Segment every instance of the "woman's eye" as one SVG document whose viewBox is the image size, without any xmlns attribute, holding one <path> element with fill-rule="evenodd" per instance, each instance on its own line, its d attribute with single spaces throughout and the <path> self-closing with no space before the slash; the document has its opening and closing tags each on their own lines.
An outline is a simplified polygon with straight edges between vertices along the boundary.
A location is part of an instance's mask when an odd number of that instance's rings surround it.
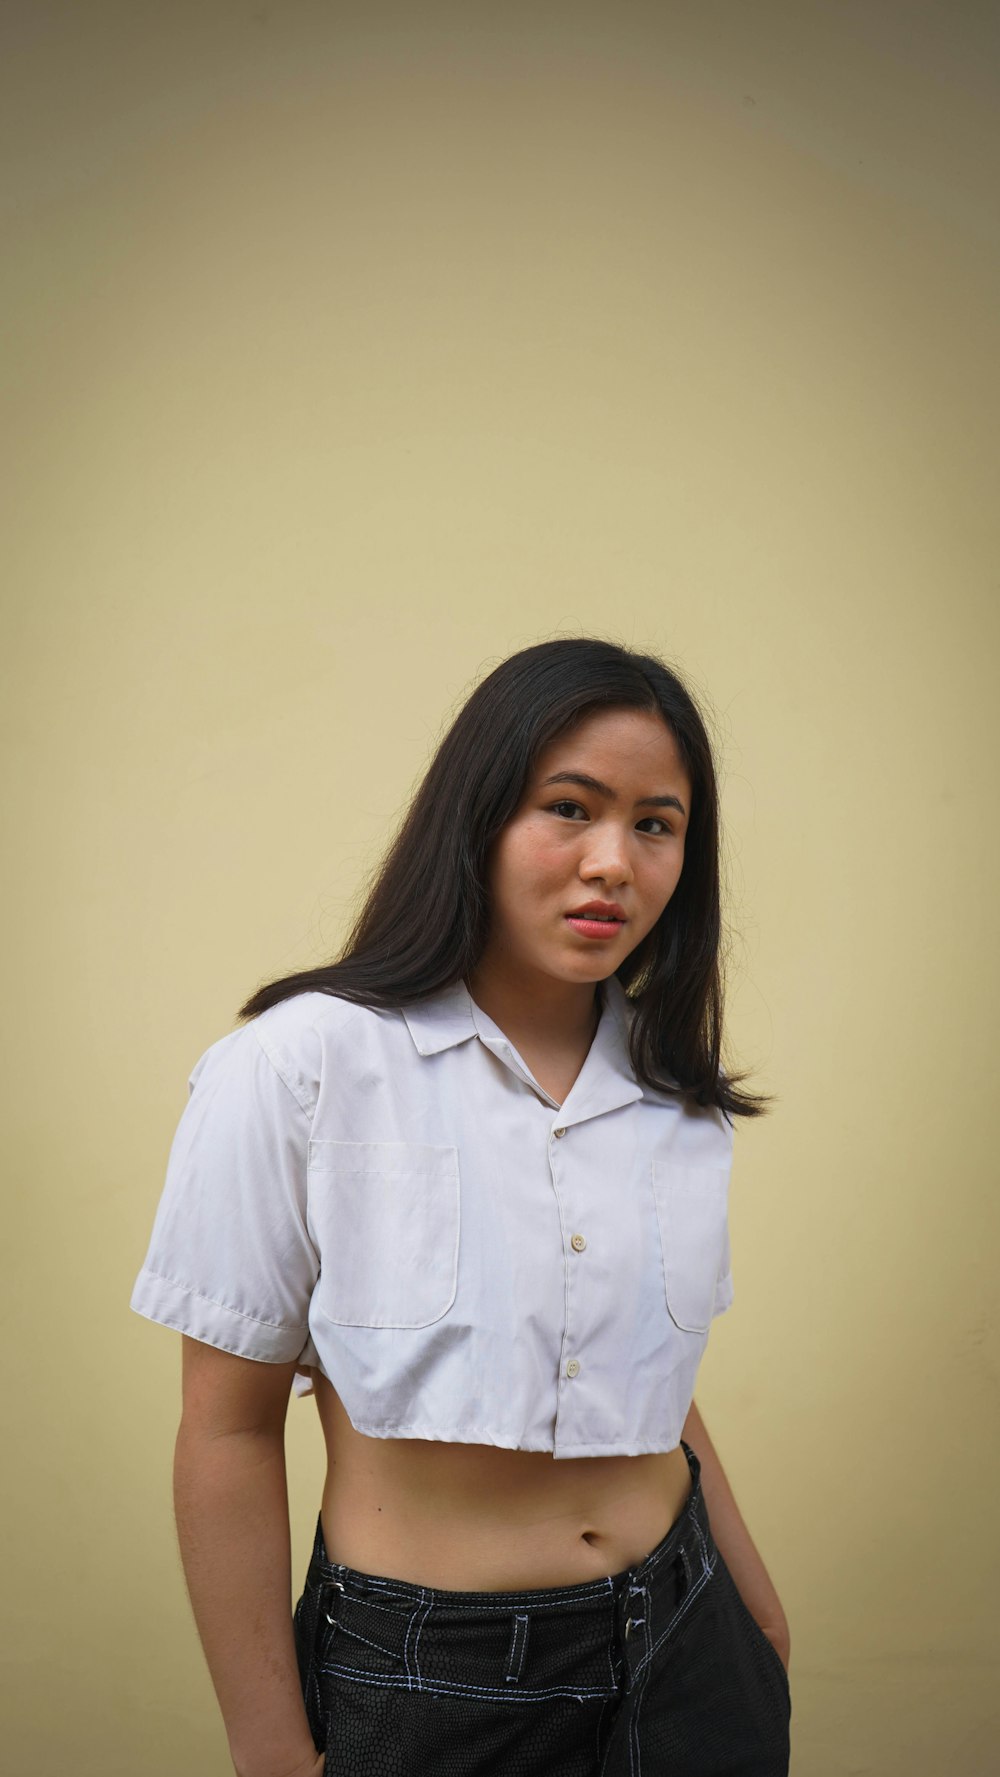
<svg viewBox="0 0 1000 1777">
<path fill-rule="evenodd" d="M 587 811 L 582 806 L 570 800 L 564 799 L 550 806 L 551 811 L 558 814 L 566 810 L 574 810 L 584 815 Z M 668 823 L 660 817 L 646 817 L 639 825 L 644 826 L 651 822 L 656 827 L 660 829 L 663 834 L 669 835 L 673 830 Z M 652 836 L 660 836 L 658 832 Z"/>
</svg>

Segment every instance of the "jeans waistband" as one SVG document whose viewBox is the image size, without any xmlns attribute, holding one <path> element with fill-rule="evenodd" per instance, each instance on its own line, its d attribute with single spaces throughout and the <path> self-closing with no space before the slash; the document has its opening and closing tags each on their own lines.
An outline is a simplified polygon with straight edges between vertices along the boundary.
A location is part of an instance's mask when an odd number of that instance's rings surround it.
<svg viewBox="0 0 1000 1777">
<path fill-rule="evenodd" d="M 332 1587 L 354 1597 L 376 1597 L 403 1610 L 433 1604 L 436 1617 L 459 1621 L 463 1614 L 510 1609 L 532 1613 L 606 1611 L 610 1603 L 621 1616 L 624 1637 L 633 1636 L 651 1650 L 658 1623 L 673 1622 L 683 1601 L 692 1600 L 715 1566 L 715 1549 L 701 1485 L 699 1459 L 691 1447 L 681 1440 L 691 1474 L 692 1488 L 679 1515 L 661 1540 L 639 1563 L 604 1578 L 567 1585 L 511 1591 L 475 1591 L 434 1588 L 386 1576 L 365 1573 L 328 1558 L 319 1515 L 307 1580 L 313 1586 Z"/>
</svg>

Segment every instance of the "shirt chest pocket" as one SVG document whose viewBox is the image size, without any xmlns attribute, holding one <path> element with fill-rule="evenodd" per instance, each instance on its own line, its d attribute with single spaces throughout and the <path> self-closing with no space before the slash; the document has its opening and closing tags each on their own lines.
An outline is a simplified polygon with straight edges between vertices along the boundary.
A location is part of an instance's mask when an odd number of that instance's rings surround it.
<svg viewBox="0 0 1000 1777">
<path fill-rule="evenodd" d="M 712 1321 L 716 1286 L 727 1245 L 729 1169 L 686 1164 L 653 1158 L 653 1188 L 659 1229 L 667 1307 L 675 1324 L 685 1331 L 706 1332 Z"/>
<path fill-rule="evenodd" d="M 352 1142 L 312 1140 L 309 1147 L 309 1206 L 319 1246 L 321 1269 L 317 1287 L 318 1307 L 325 1318 L 338 1325 L 410 1328 L 425 1327 L 442 1318 L 454 1302 L 457 1289 L 460 1218 L 458 1147 L 404 1142 Z"/>
</svg>

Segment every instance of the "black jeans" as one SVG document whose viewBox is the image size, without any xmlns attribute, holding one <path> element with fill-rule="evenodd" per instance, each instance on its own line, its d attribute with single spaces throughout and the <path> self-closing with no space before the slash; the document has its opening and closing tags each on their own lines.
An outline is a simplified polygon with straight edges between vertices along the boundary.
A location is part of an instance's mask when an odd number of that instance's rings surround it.
<svg viewBox="0 0 1000 1777">
<path fill-rule="evenodd" d="M 610 1577 L 573 1585 L 509 1592 L 446 1591 L 359 1572 L 327 1558 L 319 1517 L 305 1589 L 294 1610 L 294 1626 L 303 1696 L 317 1749 L 326 1749 L 325 1777 L 683 1777 L 788 1777 L 791 1698 L 783 1661 L 747 1609 L 712 1537 L 695 1452 L 683 1443 L 694 1484 L 680 1516 L 660 1543 L 636 1566 Z"/>
</svg>

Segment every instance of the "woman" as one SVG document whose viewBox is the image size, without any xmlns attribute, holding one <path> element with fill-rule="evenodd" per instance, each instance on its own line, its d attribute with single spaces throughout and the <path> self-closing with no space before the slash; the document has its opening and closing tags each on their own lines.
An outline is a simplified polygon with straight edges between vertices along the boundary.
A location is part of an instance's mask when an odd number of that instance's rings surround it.
<svg viewBox="0 0 1000 1777">
<path fill-rule="evenodd" d="M 788 1772 L 788 1625 L 692 1398 L 712 1318 L 732 1302 L 727 1211 L 733 1117 L 760 1115 L 765 1103 L 723 1072 L 717 784 L 703 719 L 681 679 L 657 658 L 587 638 L 545 642 L 507 658 L 473 692 L 439 747 L 339 961 L 263 986 L 195 1066 L 133 1308 L 183 1332 L 183 1405 L 173 1472 L 178 1531 L 191 1597 L 239 1777 L 367 1777 L 368 1773 L 754 1777 Z M 315 1395 L 329 1462 L 306 1582 L 293 1618 L 283 1425 L 292 1385 Z"/>
</svg>

